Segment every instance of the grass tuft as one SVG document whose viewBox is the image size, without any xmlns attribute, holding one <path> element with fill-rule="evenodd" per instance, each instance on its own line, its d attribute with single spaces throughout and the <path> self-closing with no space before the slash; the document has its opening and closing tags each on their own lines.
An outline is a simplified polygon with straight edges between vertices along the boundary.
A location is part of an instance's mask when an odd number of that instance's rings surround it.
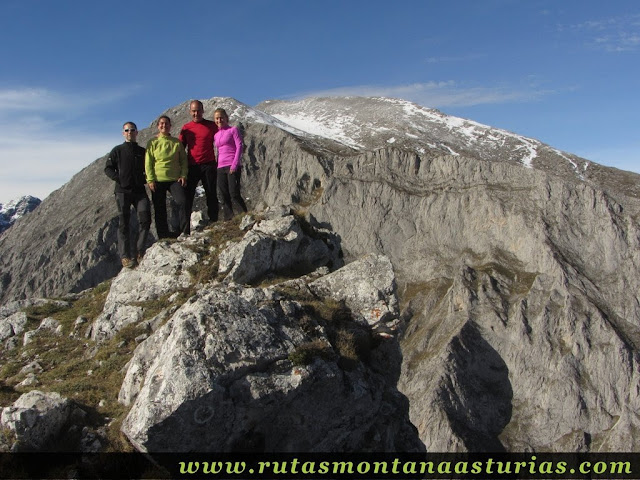
<svg viewBox="0 0 640 480">
<path fill-rule="evenodd" d="M 334 359 L 335 355 L 330 346 L 318 339 L 299 345 L 294 351 L 289 354 L 288 359 L 296 366 L 300 366 L 309 365 L 317 357 L 323 358 L 329 360 Z"/>
</svg>

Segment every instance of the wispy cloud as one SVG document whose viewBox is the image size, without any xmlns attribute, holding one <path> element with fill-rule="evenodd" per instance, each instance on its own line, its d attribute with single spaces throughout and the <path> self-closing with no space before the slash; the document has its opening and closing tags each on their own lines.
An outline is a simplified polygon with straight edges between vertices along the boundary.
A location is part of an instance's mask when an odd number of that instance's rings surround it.
<svg viewBox="0 0 640 480">
<path fill-rule="evenodd" d="M 68 130 L 63 127 L 72 123 L 82 122 L 84 114 L 93 107 L 110 104 L 131 94 L 131 88 L 124 91 L 102 91 L 78 93 L 65 93 L 42 88 L 0 88 L 0 160 L 3 166 L 3 174 L 0 178 L 0 204 L 27 194 L 43 198 L 66 182 L 76 173 L 100 156 L 106 153 L 114 143 L 114 136 L 112 132 L 102 135 L 83 135 L 73 128 L 73 137 L 60 133 Z"/>
<path fill-rule="evenodd" d="M 105 90 L 93 92 L 74 92 L 70 93 L 54 91 L 45 88 L 31 87 L 24 87 L 20 88 L 12 88 L 0 89 L 0 115 L 11 113 L 28 111 L 53 112 L 76 109 L 85 110 L 94 106 L 113 102 L 129 96 L 136 88 Z"/>
<path fill-rule="evenodd" d="M 466 86 L 453 81 L 445 82 L 431 82 L 392 86 L 378 86 L 366 85 L 337 88 L 291 95 L 289 98 L 301 98 L 313 96 L 381 96 L 402 98 L 429 107 L 437 108 L 452 107 L 464 107 L 485 104 L 495 104 L 528 102 L 537 100 L 543 97 L 557 93 L 556 91 L 542 89 L 535 86 L 522 86 L 518 87 L 500 86 L 493 87 L 479 86 Z"/>
<path fill-rule="evenodd" d="M 68 181 L 77 173 L 97 158 L 107 153 L 114 144 L 113 138 L 102 138 L 98 137 L 84 138 L 78 141 L 62 140 L 42 140 L 23 137 L 22 145 L 18 146 L 0 145 L 0 156 L 3 166 L 3 174 L 0 180 L 1 204 L 28 194 L 43 199 Z"/>
<path fill-rule="evenodd" d="M 633 15 L 613 17 L 597 20 L 588 21 L 577 24 L 565 25 L 559 25 L 559 30 L 572 32 L 578 35 L 584 35 L 584 41 L 588 47 L 609 52 L 632 52 L 640 50 L 640 14 Z"/>
<path fill-rule="evenodd" d="M 469 55 L 451 56 L 427 57 L 426 62 L 430 64 L 449 63 L 462 63 L 482 59 L 488 56 L 485 54 L 467 54 Z"/>
</svg>

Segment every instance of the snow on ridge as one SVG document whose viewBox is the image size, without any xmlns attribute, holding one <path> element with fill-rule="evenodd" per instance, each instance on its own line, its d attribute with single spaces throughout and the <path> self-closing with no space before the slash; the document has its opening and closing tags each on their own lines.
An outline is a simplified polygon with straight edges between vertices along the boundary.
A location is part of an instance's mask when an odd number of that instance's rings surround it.
<svg viewBox="0 0 640 480">
<path fill-rule="evenodd" d="M 306 132 L 297 129 L 292 126 L 282 122 L 273 116 L 267 113 L 252 107 L 229 97 L 214 97 L 205 101 L 205 109 L 215 108 L 221 105 L 225 107 L 230 118 L 233 119 L 245 119 L 254 122 L 276 127 L 298 136 L 306 136 Z M 268 100 L 263 103 L 271 103 L 274 101 Z"/>
<path fill-rule="evenodd" d="M 24 204 L 33 203 L 40 203 L 39 199 L 30 195 L 25 195 L 17 199 L 13 199 L 5 203 L 4 204 L 0 203 L 0 213 L 5 213 L 10 211 L 14 211 L 18 207 Z"/>
<path fill-rule="evenodd" d="M 353 125 L 353 119 L 347 116 L 331 118 L 331 123 L 307 114 L 299 113 L 297 114 L 275 114 L 272 116 L 286 124 L 291 126 L 299 131 L 318 136 L 331 139 L 356 149 L 360 149 L 364 147 L 345 132 Z"/>
<path fill-rule="evenodd" d="M 427 148 L 435 148 L 458 156 L 462 151 L 478 149 L 488 159 L 500 151 L 500 156 L 508 156 L 511 161 L 516 161 L 528 168 L 533 168 L 534 163 L 541 155 L 551 153 L 569 162 L 578 176 L 580 167 L 588 168 L 588 164 L 580 165 L 565 153 L 544 144 L 538 140 L 506 130 L 490 126 L 471 120 L 445 114 L 436 109 L 425 107 L 404 99 L 384 97 L 349 97 L 304 98 L 293 103 L 284 101 L 278 112 L 266 116 L 284 123 L 277 126 L 298 135 L 315 135 L 333 140 L 358 150 L 365 149 L 371 140 L 407 146 L 406 142 L 410 142 L 418 152 Z M 448 140 L 439 140 L 436 145 L 431 145 L 439 136 L 441 132 L 449 132 Z M 391 123 L 385 123 L 388 117 Z"/>
<path fill-rule="evenodd" d="M 533 168 L 537 161 L 557 161 L 559 165 L 567 161 L 576 176 L 582 180 L 590 164 L 569 153 L 560 151 L 536 139 L 474 121 L 445 114 L 436 109 L 425 107 L 404 99 L 384 97 L 312 97 L 293 102 L 279 101 L 271 116 L 291 127 L 278 126 L 298 135 L 312 135 L 327 138 L 357 150 L 393 145 L 402 148 L 409 148 L 421 154 L 437 150 L 453 155 L 466 155 L 472 152 L 484 159 L 516 162 L 527 168 Z"/>
<path fill-rule="evenodd" d="M 533 168 L 532 162 L 537 156 L 537 151 L 536 146 L 529 142 L 523 140 L 523 144 L 513 149 L 517 151 L 524 149 L 528 153 L 520 160 L 526 168 Z"/>
<path fill-rule="evenodd" d="M 575 173 L 581 181 L 585 179 L 584 174 L 589 166 L 591 162 L 585 161 L 581 170 L 578 164 L 566 155 L 563 151 L 554 148 L 550 148 L 554 153 L 563 159 L 570 163 Z"/>
<path fill-rule="evenodd" d="M 561 151 L 556 149 L 552 149 L 556 154 L 570 163 L 575 171 L 578 171 L 578 165 L 572 160 L 563 154 L 565 153 Z"/>
<path fill-rule="evenodd" d="M 475 144 L 487 141 L 494 142 L 505 141 L 507 137 L 521 143 L 521 145 L 513 150 L 524 150 L 528 153 L 519 160 L 526 166 L 531 168 L 533 160 L 538 156 L 537 147 L 541 144 L 537 140 L 530 138 L 505 130 L 485 125 L 475 121 L 461 118 L 444 114 L 435 110 L 417 105 L 407 101 L 403 106 L 405 113 L 410 116 L 421 115 L 428 118 L 428 120 L 441 124 L 446 128 L 459 134 L 466 138 L 468 142 Z"/>
<path fill-rule="evenodd" d="M 317 118 L 310 114 L 308 109 L 303 108 L 301 112 L 297 112 L 293 114 L 281 113 L 269 114 L 259 110 L 244 105 L 236 108 L 238 116 L 246 118 L 248 120 L 276 127 L 299 137 L 317 136 L 330 139 L 356 149 L 363 148 L 356 142 L 344 133 L 343 127 L 353 122 L 348 120 L 340 123 L 333 118 L 330 127 L 328 122 L 321 118 Z M 265 101 L 264 104 L 274 103 L 274 101 Z M 305 105 L 309 104 L 307 100 L 302 100 Z"/>
<path fill-rule="evenodd" d="M 234 113 L 236 116 L 245 118 L 252 121 L 276 127 L 298 136 L 304 136 L 306 132 L 299 130 L 288 124 L 281 121 L 274 116 L 268 114 L 247 106 L 242 105 L 237 107 Z"/>
</svg>

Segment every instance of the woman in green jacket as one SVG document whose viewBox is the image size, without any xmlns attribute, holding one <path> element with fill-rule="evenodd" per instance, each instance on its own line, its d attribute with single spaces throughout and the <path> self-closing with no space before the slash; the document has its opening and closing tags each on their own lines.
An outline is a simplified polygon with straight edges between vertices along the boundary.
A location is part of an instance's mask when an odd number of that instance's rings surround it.
<svg viewBox="0 0 640 480">
<path fill-rule="evenodd" d="M 170 135 L 171 121 L 168 116 L 164 115 L 158 118 L 158 135 L 147 143 L 145 159 L 146 180 L 151 191 L 155 215 L 155 223 L 158 239 L 177 236 L 188 231 L 187 228 L 189 219 L 187 215 L 185 189 L 188 170 L 187 156 L 183 146 L 178 139 Z M 170 232 L 167 221 L 166 194 L 168 190 L 179 208 L 179 232 Z"/>
</svg>

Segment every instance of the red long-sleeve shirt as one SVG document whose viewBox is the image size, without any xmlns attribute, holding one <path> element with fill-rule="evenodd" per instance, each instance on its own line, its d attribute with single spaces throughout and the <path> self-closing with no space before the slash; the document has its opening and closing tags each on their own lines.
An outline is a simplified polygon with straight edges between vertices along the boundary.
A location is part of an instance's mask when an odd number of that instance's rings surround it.
<svg viewBox="0 0 640 480">
<path fill-rule="evenodd" d="M 191 121 L 183 126 L 180 132 L 179 137 L 180 142 L 186 147 L 187 151 L 189 164 L 202 164 L 216 161 L 214 149 L 214 136 L 218 128 L 213 121 L 204 119 L 199 122 Z"/>
</svg>

